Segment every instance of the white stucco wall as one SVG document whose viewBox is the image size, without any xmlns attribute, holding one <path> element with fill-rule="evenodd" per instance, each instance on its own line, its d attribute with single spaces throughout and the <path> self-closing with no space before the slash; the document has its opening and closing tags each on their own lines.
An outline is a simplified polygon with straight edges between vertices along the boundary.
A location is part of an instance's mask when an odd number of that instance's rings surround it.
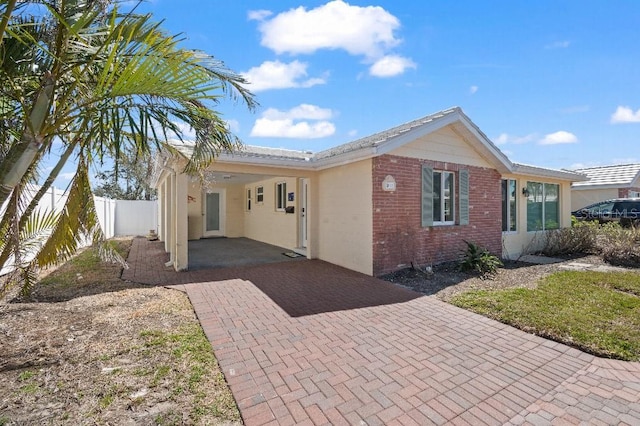
<svg viewBox="0 0 640 426">
<path fill-rule="evenodd" d="M 317 237 L 318 257 L 323 260 L 370 275 L 373 273 L 372 248 L 373 244 L 372 183 L 372 165 L 371 160 L 363 160 L 358 162 L 325 170 L 319 173 L 318 178 L 317 193 Z"/>
<path fill-rule="evenodd" d="M 240 208 L 243 219 L 244 236 L 251 239 L 286 248 L 295 248 L 298 244 L 298 232 L 297 211 L 293 214 L 289 214 L 276 210 L 276 184 L 280 182 L 286 182 L 286 193 L 294 193 L 294 201 L 287 201 L 286 206 L 293 206 L 297 209 L 298 191 L 297 178 L 287 177 L 278 177 L 258 181 L 243 187 L 240 195 L 241 201 L 237 203 Z M 244 204 L 244 192 L 248 188 L 252 188 L 252 211 L 246 211 Z M 262 186 L 264 191 L 264 199 L 262 203 L 256 202 L 256 190 L 257 186 Z"/>
</svg>

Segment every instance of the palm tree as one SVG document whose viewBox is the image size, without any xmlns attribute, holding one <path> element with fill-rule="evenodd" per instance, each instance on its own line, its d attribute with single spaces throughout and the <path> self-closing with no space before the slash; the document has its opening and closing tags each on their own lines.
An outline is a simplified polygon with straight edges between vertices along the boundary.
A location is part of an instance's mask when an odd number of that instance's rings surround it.
<svg viewBox="0 0 640 426">
<path fill-rule="evenodd" d="M 13 283 L 19 282 L 29 290 L 38 269 L 68 259 L 76 250 L 83 235 L 88 235 L 96 242 L 104 240 L 97 221 L 91 190 L 88 170 L 109 157 L 117 162 L 124 153 L 148 154 L 152 148 L 169 149 L 165 143 L 168 134 L 182 135 L 180 123 L 185 123 L 195 130 L 196 138 L 193 155 L 188 159 L 185 171 L 193 173 L 202 170 L 223 150 L 234 150 L 240 143 L 213 107 L 224 98 L 241 99 L 250 110 L 256 106 L 253 96 L 244 86 L 244 79 L 207 54 L 180 48 L 180 37 L 167 35 L 148 15 L 121 12 L 116 4 L 108 0 L 48 0 L 32 1 L 0 0 L 0 82 L 0 214 L 0 235 L 9 236 L 0 241 L 0 269 L 11 263 L 14 274 L 0 286 L 0 295 Z M 37 204 L 63 167 L 73 156 L 78 167 L 69 188 L 67 202 L 56 219 L 36 211 Z M 61 157 L 45 179 L 41 174 L 41 163 L 57 149 Z M 42 244 L 24 244 L 38 235 L 47 237 Z M 43 177 L 45 182 L 33 196 L 32 185 Z"/>
</svg>

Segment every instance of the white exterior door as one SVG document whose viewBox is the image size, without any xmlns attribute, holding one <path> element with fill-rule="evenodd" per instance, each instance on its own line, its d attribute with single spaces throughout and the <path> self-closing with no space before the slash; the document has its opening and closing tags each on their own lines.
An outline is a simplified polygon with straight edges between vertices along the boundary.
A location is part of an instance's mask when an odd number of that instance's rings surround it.
<svg viewBox="0 0 640 426">
<path fill-rule="evenodd" d="M 299 207 L 300 217 L 300 248 L 307 248 L 308 238 L 308 219 L 307 221 L 308 213 L 308 179 L 301 179 L 300 203 Z"/>
<path fill-rule="evenodd" d="M 212 189 L 206 191 L 203 196 L 203 227 L 204 225 L 203 234 L 205 237 L 220 236 L 224 236 L 225 210 L 225 189 Z"/>
</svg>

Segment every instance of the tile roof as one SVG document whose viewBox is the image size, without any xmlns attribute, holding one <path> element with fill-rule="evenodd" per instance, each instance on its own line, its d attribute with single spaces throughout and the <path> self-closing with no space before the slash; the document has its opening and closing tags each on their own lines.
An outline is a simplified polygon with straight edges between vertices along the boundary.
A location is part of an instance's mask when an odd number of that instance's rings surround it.
<svg viewBox="0 0 640 426">
<path fill-rule="evenodd" d="M 624 164 L 622 165 L 613 165 L 587 168 L 577 169 L 573 171 L 586 175 L 589 180 L 581 182 L 575 182 L 572 187 L 611 186 L 630 186 L 638 177 L 640 173 L 640 164 Z"/>
</svg>

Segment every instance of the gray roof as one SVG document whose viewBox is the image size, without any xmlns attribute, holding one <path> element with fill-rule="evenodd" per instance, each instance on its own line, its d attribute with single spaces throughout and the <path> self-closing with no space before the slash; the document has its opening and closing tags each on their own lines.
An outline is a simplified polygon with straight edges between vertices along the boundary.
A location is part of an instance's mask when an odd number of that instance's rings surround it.
<svg viewBox="0 0 640 426">
<path fill-rule="evenodd" d="M 295 168 L 302 167 L 322 168 L 337 164 L 382 154 L 386 150 L 390 149 L 398 143 L 404 143 L 404 135 L 418 133 L 421 129 L 436 128 L 441 125 L 445 125 L 455 123 L 459 124 L 458 130 L 463 131 L 469 138 L 479 141 L 478 148 L 483 156 L 491 160 L 501 172 L 519 172 L 574 181 L 583 180 L 585 176 L 566 170 L 556 170 L 540 167 L 520 165 L 512 163 L 499 149 L 464 113 L 460 107 L 452 107 L 362 138 L 331 148 L 315 153 L 308 151 L 304 151 L 245 145 L 238 151 L 221 153 L 217 161 L 230 162 L 248 162 Z M 193 143 L 171 143 L 185 155 L 189 155 L 193 148 Z"/>
<path fill-rule="evenodd" d="M 640 174 L 640 164 L 623 164 L 577 169 L 573 171 L 586 175 L 588 179 L 587 181 L 573 183 L 573 188 L 586 187 L 630 187 Z"/>
<path fill-rule="evenodd" d="M 315 156 L 316 159 L 331 157 L 341 154 L 365 148 L 373 147 L 394 137 L 409 131 L 415 128 L 456 112 L 460 112 L 460 107 L 453 107 L 400 125 L 366 137 L 325 150 L 318 152 Z"/>
</svg>

